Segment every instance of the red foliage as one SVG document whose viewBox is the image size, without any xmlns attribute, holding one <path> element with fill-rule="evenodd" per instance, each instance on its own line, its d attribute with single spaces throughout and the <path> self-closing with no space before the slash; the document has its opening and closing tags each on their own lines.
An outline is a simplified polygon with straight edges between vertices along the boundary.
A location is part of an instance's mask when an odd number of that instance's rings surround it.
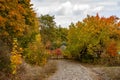
<svg viewBox="0 0 120 80">
<path fill-rule="evenodd" d="M 61 55 L 62 54 L 61 49 L 60 50 L 59 48 L 55 50 L 55 54 L 57 55 Z"/>
<path fill-rule="evenodd" d="M 50 50 L 50 54 L 54 54 L 58 56 L 62 54 L 62 52 L 60 48 L 58 48 L 54 50 Z"/>
</svg>

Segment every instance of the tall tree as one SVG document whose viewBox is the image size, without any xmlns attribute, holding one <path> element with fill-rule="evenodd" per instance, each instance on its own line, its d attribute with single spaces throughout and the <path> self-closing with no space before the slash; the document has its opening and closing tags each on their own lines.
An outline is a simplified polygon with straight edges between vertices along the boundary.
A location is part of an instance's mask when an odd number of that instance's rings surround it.
<svg viewBox="0 0 120 80">
<path fill-rule="evenodd" d="M 43 44 L 47 46 L 50 46 L 55 48 L 60 47 L 60 46 L 63 41 L 67 41 L 66 35 L 67 37 L 67 31 L 69 31 L 65 28 L 60 27 L 62 26 L 56 26 L 56 24 L 54 20 L 54 16 L 51 16 L 47 14 L 48 15 L 42 15 L 39 17 L 40 27 L 40 31 L 42 39 Z"/>
<path fill-rule="evenodd" d="M 40 25 L 40 31 L 42 39 L 42 41 L 45 45 L 47 42 L 53 42 L 56 38 L 56 24 L 54 20 L 54 16 L 51 16 L 47 14 L 48 15 L 42 15 L 39 17 Z"/>
<path fill-rule="evenodd" d="M 40 43 L 41 37 L 39 31 L 38 19 L 37 19 L 36 15 L 31 6 L 33 5 L 31 3 L 30 5 L 30 0 L 0 0 L 0 41 L 2 42 L 10 48 L 6 48 L 6 52 L 7 50 L 10 57 L 10 53 L 14 46 L 13 44 L 14 44 L 13 40 L 16 39 L 17 39 L 18 44 L 19 46 L 17 47 L 21 47 L 23 49 L 23 53 L 21 53 L 22 57 L 24 54 L 24 57 L 27 59 L 25 60 L 31 61 L 32 64 L 32 60 L 36 65 L 36 63 L 39 64 L 38 62 L 41 62 L 42 56 L 39 56 L 40 54 L 45 55 L 43 54 L 42 53 L 41 42 Z M 1 61 L 5 64 L 8 64 L 4 61 L 6 60 L 3 60 L 7 58 L 4 58 L 5 56 L 4 52 L 3 52 L 4 57 L 2 57 L 3 59 L 0 60 L 0 65 L 1 63 Z M 29 49 L 31 48 L 30 44 L 31 45 L 35 47 L 35 51 L 34 49 Z M 32 57 L 35 57 L 34 60 Z M 36 58 L 35 56 L 37 56 Z M 1 55 L 0 56 L 1 57 Z"/>
</svg>

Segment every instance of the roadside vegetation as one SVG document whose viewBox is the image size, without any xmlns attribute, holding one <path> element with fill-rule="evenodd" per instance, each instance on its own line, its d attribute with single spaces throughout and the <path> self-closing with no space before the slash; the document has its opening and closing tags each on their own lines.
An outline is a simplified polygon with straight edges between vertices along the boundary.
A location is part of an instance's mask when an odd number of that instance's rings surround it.
<svg viewBox="0 0 120 80">
<path fill-rule="evenodd" d="M 57 26 L 54 20 L 56 18 L 55 17 L 48 14 L 37 17 L 32 7 L 32 4 L 30 4 L 30 0 L 0 0 L 0 6 L 1 4 L 0 11 L 0 79 L 5 80 L 9 79 L 10 78 L 14 80 L 18 80 L 17 78 L 23 72 L 27 70 L 28 72 L 34 70 L 33 66 L 34 67 L 36 67 L 40 73 L 38 76 L 43 76 L 44 79 L 46 74 L 47 75 L 48 75 L 55 72 L 56 68 L 56 63 L 49 63 L 50 58 L 63 58 L 76 60 L 83 63 L 96 64 L 104 65 L 109 66 L 120 66 L 120 20 L 117 16 L 103 17 L 99 16 L 99 14 L 96 14 L 96 16 L 91 16 L 89 15 L 81 21 L 79 21 L 76 23 L 71 23 L 68 28 L 64 28 L 64 26 Z M 25 76 L 29 77 L 31 75 L 27 75 Z M 43 70 L 42 72 L 40 68 L 44 69 Z M 23 80 L 27 80 L 22 78 L 21 78 Z M 31 78 L 31 80 L 35 80 L 34 79 Z M 38 77 L 36 80 L 39 80 Z M 29 64 L 29 68 L 28 70 L 28 66 Z M 23 70 L 21 69 L 24 68 Z"/>
<path fill-rule="evenodd" d="M 90 63 L 94 63 L 99 64 L 99 63 L 103 65 L 119 66 L 120 64 L 120 53 L 119 55 L 120 47 L 120 29 L 119 30 L 120 25 L 119 18 L 118 18 L 115 16 L 111 16 L 107 18 L 105 17 L 101 17 L 97 14 L 96 16 L 90 16 L 88 15 L 81 23 L 80 21 L 75 24 L 71 24 L 69 28 L 67 39 L 68 39 L 68 47 L 67 45 L 68 57 L 69 55 L 73 58 L 78 60 L 82 62 Z M 66 54 L 67 56 L 67 53 Z"/>
</svg>

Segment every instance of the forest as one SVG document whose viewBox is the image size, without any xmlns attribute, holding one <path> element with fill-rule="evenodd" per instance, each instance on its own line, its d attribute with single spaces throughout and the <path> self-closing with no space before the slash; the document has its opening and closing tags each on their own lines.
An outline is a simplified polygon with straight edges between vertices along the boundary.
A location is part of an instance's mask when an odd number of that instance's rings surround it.
<svg viewBox="0 0 120 80">
<path fill-rule="evenodd" d="M 84 64 L 94 65 L 115 66 L 120 66 L 120 18 L 112 15 L 108 17 L 100 16 L 97 12 L 95 16 L 89 15 L 81 21 L 76 22 L 78 23 L 73 23 L 69 24 L 69 26 L 65 28 L 60 25 L 56 25 L 55 18 L 54 14 L 52 16 L 48 14 L 42 15 L 38 17 L 32 7 L 33 6 L 30 2 L 30 0 L 0 0 L 0 80 L 43 80 L 41 79 L 29 79 L 28 77 L 24 79 L 22 74 L 25 70 L 27 65 L 34 67 L 39 67 L 45 69 L 44 73 L 49 73 L 50 76 L 49 70 L 53 74 L 56 68 L 55 69 L 54 61 L 63 59 L 66 60 L 70 60 L 78 62 Z M 47 66 L 52 59 L 52 63 L 48 66 L 53 66 L 50 70 L 43 66 Z M 40 73 L 40 77 L 41 75 L 43 73 Z"/>
</svg>

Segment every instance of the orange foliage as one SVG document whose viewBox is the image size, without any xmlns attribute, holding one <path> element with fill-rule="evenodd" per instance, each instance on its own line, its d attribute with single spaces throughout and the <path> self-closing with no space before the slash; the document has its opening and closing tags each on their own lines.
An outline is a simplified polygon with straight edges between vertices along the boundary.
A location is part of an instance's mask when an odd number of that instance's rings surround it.
<svg viewBox="0 0 120 80">
<path fill-rule="evenodd" d="M 4 24 L 6 21 L 6 19 L 1 16 L 0 17 L 0 24 L 1 26 L 5 26 L 5 24 Z"/>
<path fill-rule="evenodd" d="M 118 56 L 117 55 L 117 43 L 116 45 L 115 41 L 111 41 L 107 48 L 107 52 L 111 58 L 112 57 Z"/>
</svg>

